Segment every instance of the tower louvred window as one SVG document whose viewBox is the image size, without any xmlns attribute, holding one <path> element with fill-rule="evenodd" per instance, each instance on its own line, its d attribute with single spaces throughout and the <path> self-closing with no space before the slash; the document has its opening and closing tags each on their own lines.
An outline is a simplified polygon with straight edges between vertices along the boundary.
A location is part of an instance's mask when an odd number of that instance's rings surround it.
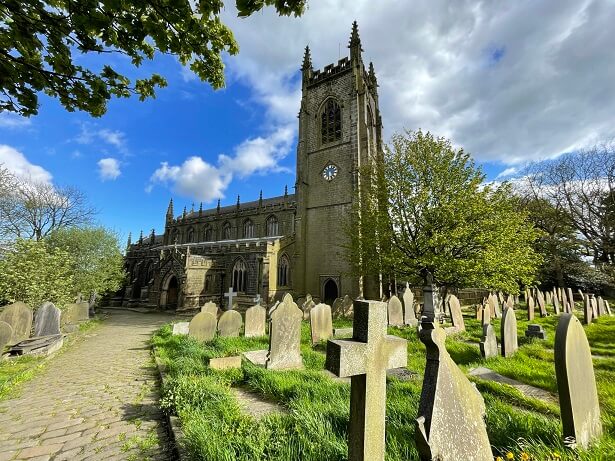
<svg viewBox="0 0 615 461">
<path fill-rule="evenodd" d="M 341 139 L 341 111 L 339 105 L 333 99 L 329 99 L 325 105 L 321 117 L 321 137 L 323 144 L 329 143 Z"/>
</svg>

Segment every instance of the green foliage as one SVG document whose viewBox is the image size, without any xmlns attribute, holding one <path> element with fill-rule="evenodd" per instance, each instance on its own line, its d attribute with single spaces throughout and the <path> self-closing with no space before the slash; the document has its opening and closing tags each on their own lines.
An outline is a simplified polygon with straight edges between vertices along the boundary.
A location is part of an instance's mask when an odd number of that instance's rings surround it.
<svg viewBox="0 0 615 461">
<path fill-rule="evenodd" d="M 11 250 L 5 253 L 0 262 L 0 299 L 11 302 L 22 301 L 33 307 L 39 306 L 42 302 L 52 300 L 55 304 L 60 305 L 70 302 L 74 284 L 73 261 L 71 254 L 64 249 L 48 245 L 45 241 L 23 240 L 17 240 Z"/>
<path fill-rule="evenodd" d="M 351 232 L 350 254 L 357 272 L 365 274 L 390 271 L 403 278 L 416 282 L 425 282 L 431 277 L 436 284 L 459 287 L 480 286 L 516 293 L 520 284 L 533 283 L 539 257 L 531 246 L 539 234 L 528 220 L 526 214 L 518 209 L 509 184 L 493 185 L 485 184 L 485 177 L 466 152 L 454 149 L 450 141 L 419 131 L 393 135 L 391 146 L 386 149 L 383 160 L 373 169 L 363 171 L 362 206 L 356 212 L 355 217 L 360 223 L 361 232 Z"/>
<path fill-rule="evenodd" d="M 230 29 L 220 21 L 220 13 L 224 5 L 223 0 L 182 0 L 162 1 L 110 0 L 94 1 L 72 0 L 7 0 L 0 3 L 0 101 L 0 111 L 6 110 L 28 116 L 36 114 L 38 109 L 38 92 L 42 91 L 55 98 L 69 111 L 82 110 L 99 117 L 106 112 L 107 102 L 111 97 L 128 97 L 134 93 L 142 100 L 154 96 L 156 87 L 164 87 L 168 82 L 158 74 L 136 79 L 135 83 L 108 64 L 97 71 L 76 63 L 76 57 L 84 53 L 125 55 L 134 67 L 138 67 L 146 60 L 152 60 L 156 53 L 175 55 L 183 66 L 189 64 L 192 71 L 215 88 L 224 86 L 224 66 L 221 53 L 237 54 L 238 46 Z M 306 0 L 236 0 L 239 16 L 247 16 L 267 6 L 274 6 L 281 15 L 302 14 Z"/>
<path fill-rule="evenodd" d="M 73 283 L 73 293 L 80 292 L 88 295 L 92 293 L 102 294 L 119 290 L 125 278 L 123 266 L 123 257 L 120 249 L 120 245 L 117 235 L 101 226 L 96 228 L 70 228 L 58 229 L 48 237 L 47 242 L 50 247 L 60 249 L 72 255 Z"/>
</svg>

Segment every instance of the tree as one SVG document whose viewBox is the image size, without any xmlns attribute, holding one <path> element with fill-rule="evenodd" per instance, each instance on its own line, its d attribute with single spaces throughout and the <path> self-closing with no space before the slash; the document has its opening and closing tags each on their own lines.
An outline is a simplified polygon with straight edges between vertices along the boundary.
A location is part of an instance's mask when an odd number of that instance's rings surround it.
<svg viewBox="0 0 615 461">
<path fill-rule="evenodd" d="M 65 228 L 56 230 L 50 234 L 46 240 L 48 247 L 67 252 L 71 255 L 73 278 L 73 293 L 82 293 L 88 295 L 102 294 L 117 291 L 121 286 L 124 280 L 123 257 L 120 249 L 120 245 L 117 235 L 103 227 L 82 228 Z"/>
<path fill-rule="evenodd" d="M 57 187 L 51 184 L 24 180 L 8 173 L 6 177 L 8 182 L 0 190 L 0 238 L 7 240 L 18 238 L 25 238 L 39 240 L 47 236 L 55 230 L 62 228 L 83 226 L 89 224 L 96 212 L 88 203 L 84 194 L 78 189 L 71 187 Z"/>
<path fill-rule="evenodd" d="M 33 307 L 37 307 L 45 301 L 51 301 L 60 306 L 67 303 L 71 302 L 73 287 L 73 263 L 71 254 L 60 248 L 52 248 L 44 241 L 18 239 L 12 247 L 11 251 L 7 251 L 0 260 L 0 299 L 10 302 L 22 301 Z"/>
<path fill-rule="evenodd" d="M 526 214 L 518 209 L 518 202 L 513 196 L 510 184 L 493 185 L 485 184 L 485 176 L 462 149 L 455 150 L 449 141 L 420 131 L 393 135 L 391 146 L 386 148 L 382 161 L 376 162 L 375 168 L 362 171 L 361 207 L 357 209 L 354 217 L 360 229 L 350 234 L 350 255 L 357 271 L 363 274 L 385 273 L 389 270 L 399 277 L 415 282 L 428 283 L 431 279 L 436 284 L 455 287 L 477 286 L 503 290 L 512 293 L 518 292 L 519 285 L 533 282 L 540 258 L 531 246 L 539 234 L 528 220 Z"/>
<path fill-rule="evenodd" d="M 76 63 L 73 55 L 87 53 L 127 56 L 134 67 L 138 67 L 146 60 L 152 60 L 156 53 L 176 55 L 182 65 L 190 64 L 190 70 L 217 89 L 224 85 L 222 53 L 237 54 L 238 46 L 231 31 L 220 19 L 220 12 L 224 5 L 223 0 L 176 0 L 172 1 L 152 0 L 146 2 L 134 0 L 0 0 L 0 112 L 4 110 L 30 116 L 38 112 L 38 92 L 42 91 L 58 99 L 68 111 L 82 110 L 98 117 L 106 112 L 107 102 L 111 97 L 128 97 L 135 93 L 142 100 L 155 95 L 155 88 L 166 86 L 166 80 L 157 73 L 133 82 L 108 64 L 97 71 Z M 301 15 L 307 0 L 235 0 L 239 16 L 247 16 L 267 6 L 274 6 L 281 15 Z"/>
</svg>

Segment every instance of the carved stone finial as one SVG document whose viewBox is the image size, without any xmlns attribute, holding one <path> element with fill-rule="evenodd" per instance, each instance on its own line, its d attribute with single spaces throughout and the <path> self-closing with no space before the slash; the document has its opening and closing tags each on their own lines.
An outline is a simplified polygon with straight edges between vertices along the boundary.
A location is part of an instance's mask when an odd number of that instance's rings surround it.
<svg viewBox="0 0 615 461">
<path fill-rule="evenodd" d="M 303 71 L 307 71 L 312 70 L 312 64 L 310 51 L 309 46 L 306 46 L 302 65 L 301 70 Z"/>
<path fill-rule="evenodd" d="M 284 196 L 287 197 L 288 195 L 288 187 L 289 186 L 285 185 Z"/>
<path fill-rule="evenodd" d="M 220 199 L 218 199 L 217 204 L 217 211 L 219 214 L 220 210 Z"/>
</svg>

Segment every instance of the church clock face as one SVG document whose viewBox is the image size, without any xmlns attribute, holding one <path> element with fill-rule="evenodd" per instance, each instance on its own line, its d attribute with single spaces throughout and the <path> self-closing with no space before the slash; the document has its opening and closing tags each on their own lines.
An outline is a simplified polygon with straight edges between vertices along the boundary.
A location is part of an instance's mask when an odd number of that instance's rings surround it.
<svg viewBox="0 0 615 461">
<path fill-rule="evenodd" d="M 328 181 L 332 181 L 337 175 L 338 171 L 338 169 L 335 165 L 331 164 L 329 164 L 323 169 L 322 174 L 323 178 Z"/>
</svg>

